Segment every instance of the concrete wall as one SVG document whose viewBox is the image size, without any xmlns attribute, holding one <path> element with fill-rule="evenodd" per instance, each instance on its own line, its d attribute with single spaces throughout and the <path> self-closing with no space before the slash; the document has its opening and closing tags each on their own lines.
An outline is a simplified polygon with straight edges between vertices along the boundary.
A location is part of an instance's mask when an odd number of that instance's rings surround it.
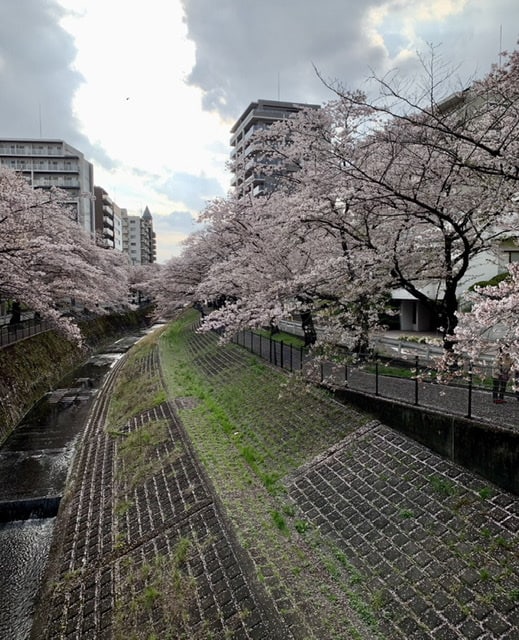
<svg viewBox="0 0 519 640">
<path fill-rule="evenodd" d="M 423 444 L 435 452 L 476 473 L 502 488 L 519 495 L 519 431 L 502 428 L 397 402 L 397 401 L 369 396 L 357 391 L 335 389 L 335 398 L 342 403 L 353 404 L 371 414 L 376 416 L 385 424 Z"/>
<path fill-rule="evenodd" d="M 82 324 L 81 327 L 86 346 L 82 349 L 71 343 L 58 333 L 49 330 L 0 349 L 0 443 L 4 441 L 29 409 L 47 392 L 55 387 L 61 378 L 85 361 L 89 356 L 109 340 L 117 336 L 124 335 L 139 328 L 147 323 L 146 310 L 123 314 L 100 316 Z"/>
</svg>

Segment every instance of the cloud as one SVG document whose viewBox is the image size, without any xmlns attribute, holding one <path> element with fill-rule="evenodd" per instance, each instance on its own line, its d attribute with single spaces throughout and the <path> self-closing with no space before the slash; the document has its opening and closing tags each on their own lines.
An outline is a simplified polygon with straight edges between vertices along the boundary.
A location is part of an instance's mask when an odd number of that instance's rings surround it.
<svg viewBox="0 0 519 640">
<path fill-rule="evenodd" d="M 504 49 L 515 49 L 518 35 L 519 5 L 516 0 L 267 0 L 257 4 L 246 0 L 153 0 L 147 4 L 122 0 L 0 0 L 0 137 L 40 137 L 63 139 L 80 150 L 94 165 L 94 182 L 105 188 L 119 205 L 137 214 L 148 204 L 157 222 L 178 210 L 187 224 L 209 199 L 229 188 L 230 178 L 225 166 L 229 158 L 230 128 L 251 101 L 262 98 L 322 104 L 335 97 L 315 73 L 315 67 L 326 80 L 339 82 L 347 88 L 363 88 L 371 70 L 382 74 L 395 67 L 408 78 L 419 71 L 417 51 L 424 52 L 430 42 L 447 65 L 459 66 L 455 89 L 472 75 L 482 75 L 497 61 L 500 39 Z M 174 229 L 169 222 L 158 244 L 174 253 L 187 228 Z"/>
<path fill-rule="evenodd" d="M 269 0 L 259 3 L 245 3 L 238 0 L 220 0 L 217 12 L 211 0 L 183 1 L 189 35 L 196 45 L 196 63 L 187 81 L 204 90 L 206 107 L 227 114 L 238 115 L 249 102 L 258 98 L 280 98 L 294 101 L 321 102 L 325 92 L 313 69 L 313 65 L 341 75 L 356 67 L 362 54 L 364 71 L 380 54 L 378 47 L 365 42 L 360 27 L 365 11 L 374 0 L 364 3 L 329 0 L 302 3 L 298 0 Z"/>
<path fill-rule="evenodd" d="M 216 197 L 224 195 L 221 185 L 216 179 L 208 177 L 203 174 L 198 176 L 186 173 L 175 173 L 163 181 L 156 190 L 168 196 L 171 201 L 179 202 L 190 210 L 198 212 L 205 207 L 208 201 Z"/>
<path fill-rule="evenodd" d="M 161 263 L 165 263 L 174 255 L 179 255 L 183 248 L 182 243 L 189 235 L 201 228 L 201 224 L 197 223 L 190 212 L 186 211 L 176 211 L 167 215 L 155 215 L 152 211 L 153 219 L 153 225 L 157 238 L 157 261 Z"/>
<path fill-rule="evenodd" d="M 322 0 L 318 2 L 297 0 L 265 0 L 259 4 L 237 0 L 219 0 L 217 11 L 213 0 L 182 0 L 188 32 L 196 47 L 196 61 L 187 81 L 203 90 L 205 107 L 236 119 L 251 101 L 262 98 L 321 103 L 334 98 L 314 74 L 314 65 L 326 79 L 339 81 L 349 88 L 360 88 L 372 70 L 381 74 L 397 66 L 405 73 L 418 71 L 417 50 L 426 53 L 427 44 L 442 45 L 443 55 L 455 66 L 461 64 L 460 74 L 467 78 L 477 71 L 486 72 L 497 59 L 499 24 L 517 25 L 519 16 L 519 7 L 516 0 L 383 0 Z M 506 35 L 512 49 L 518 34 L 516 29 Z"/>
<path fill-rule="evenodd" d="M 69 139 L 77 135 L 78 123 L 74 116 L 72 103 L 74 94 L 82 82 L 82 76 L 71 68 L 76 52 L 73 40 L 58 24 L 63 11 L 55 1 L 19 0 L 15 2 L 0 2 L 0 92 L 2 96 L 0 103 L 0 123 L 7 124 L 9 137 L 24 137 L 44 135 L 55 136 L 58 132 Z"/>
<path fill-rule="evenodd" d="M 13 138 L 56 138 L 65 140 L 82 151 L 85 155 L 94 157 L 109 167 L 114 164 L 100 145 L 93 145 L 81 131 L 81 124 L 74 111 L 74 97 L 84 81 L 82 74 L 73 68 L 77 52 L 73 37 L 60 25 L 65 13 L 64 9 L 54 0 L 18 0 L 14 2 L 0 2 L 0 119 L 0 135 Z"/>
</svg>

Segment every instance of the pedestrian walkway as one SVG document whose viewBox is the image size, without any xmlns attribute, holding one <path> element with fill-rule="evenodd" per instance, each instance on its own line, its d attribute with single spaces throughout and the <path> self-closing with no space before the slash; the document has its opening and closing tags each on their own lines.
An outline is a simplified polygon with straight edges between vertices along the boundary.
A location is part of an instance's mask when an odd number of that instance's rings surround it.
<svg viewBox="0 0 519 640">
<path fill-rule="evenodd" d="M 426 376 L 414 375 L 412 359 L 408 364 L 412 377 L 406 378 L 386 374 L 386 368 L 383 361 L 379 362 L 375 360 L 336 364 L 326 359 L 318 359 L 309 351 L 271 340 L 251 331 L 242 331 L 235 339 L 236 343 L 280 368 L 293 372 L 301 372 L 305 378 L 314 383 L 323 383 L 336 388 L 347 388 L 383 398 L 397 400 L 409 404 L 486 422 L 498 426 L 519 428 L 519 404 L 515 392 L 508 390 L 505 403 L 497 405 L 492 402 L 492 391 L 469 384 L 468 380 L 463 378 L 454 378 L 451 384 L 437 383 Z"/>
</svg>

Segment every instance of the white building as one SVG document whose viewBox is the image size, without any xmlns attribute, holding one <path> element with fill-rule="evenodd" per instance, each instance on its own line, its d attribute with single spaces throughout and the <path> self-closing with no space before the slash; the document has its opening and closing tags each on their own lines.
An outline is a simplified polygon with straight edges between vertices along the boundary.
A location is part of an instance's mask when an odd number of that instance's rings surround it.
<svg viewBox="0 0 519 640">
<path fill-rule="evenodd" d="M 152 216 L 147 206 L 141 216 L 128 215 L 125 209 L 121 209 L 122 217 L 122 223 L 123 251 L 128 254 L 133 265 L 146 264 L 150 264 L 156 262 L 156 235 L 153 228 Z"/>
<path fill-rule="evenodd" d="M 69 193 L 71 206 L 75 210 L 77 222 L 92 235 L 95 230 L 93 165 L 85 159 L 81 152 L 62 140 L 50 139 L 13 139 L 5 138 L 0 140 L 0 164 L 4 165 L 25 175 L 33 186 L 37 188 L 57 187 Z"/>
</svg>

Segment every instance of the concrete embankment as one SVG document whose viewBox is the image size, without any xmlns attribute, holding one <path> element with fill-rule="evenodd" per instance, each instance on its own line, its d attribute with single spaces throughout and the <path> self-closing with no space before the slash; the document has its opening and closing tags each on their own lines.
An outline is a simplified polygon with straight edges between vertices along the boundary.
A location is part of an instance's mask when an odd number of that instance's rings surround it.
<svg viewBox="0 0 519 640">
<path fill-rule="evenodd" d="M 114 370 L 90 420 L 75 463 L 68 491 L 62 502 L 51 564 L 32 637 L 37 640 L 182 638 L 212 640 L 228 638 L 272 639 L 373 638 L 392 640 L 458 638 L 509 640 L 519 634 L 519 560 L 517 556 L 519 517 L 518 498 L 352 407 L 337 403 L 330 396 L 279 374 L 236 346 L 218 347 L 216 336 L 197 334 L 188 325 L 127 356 Z M 115 423 L 109 410 L 111 397 L 120 409 Z M 124 389 L 135 409 L 122 406 Z"/>
<path fill-rule="evenodd" d="M 81 324 L 85 345 L 81 348 L 67 340 L 61 335 L 53 331 L 48 331 L 8 346 L 0 350 L 0 443 L 4 441 L 11 431 L 32 406 L 46 393 L 52 389 L 65 375 L 78 366 L 96 349 L 115 336 L 138 328 L 146 322 L 146 311 L 94 318 Z"/>
</svg>

